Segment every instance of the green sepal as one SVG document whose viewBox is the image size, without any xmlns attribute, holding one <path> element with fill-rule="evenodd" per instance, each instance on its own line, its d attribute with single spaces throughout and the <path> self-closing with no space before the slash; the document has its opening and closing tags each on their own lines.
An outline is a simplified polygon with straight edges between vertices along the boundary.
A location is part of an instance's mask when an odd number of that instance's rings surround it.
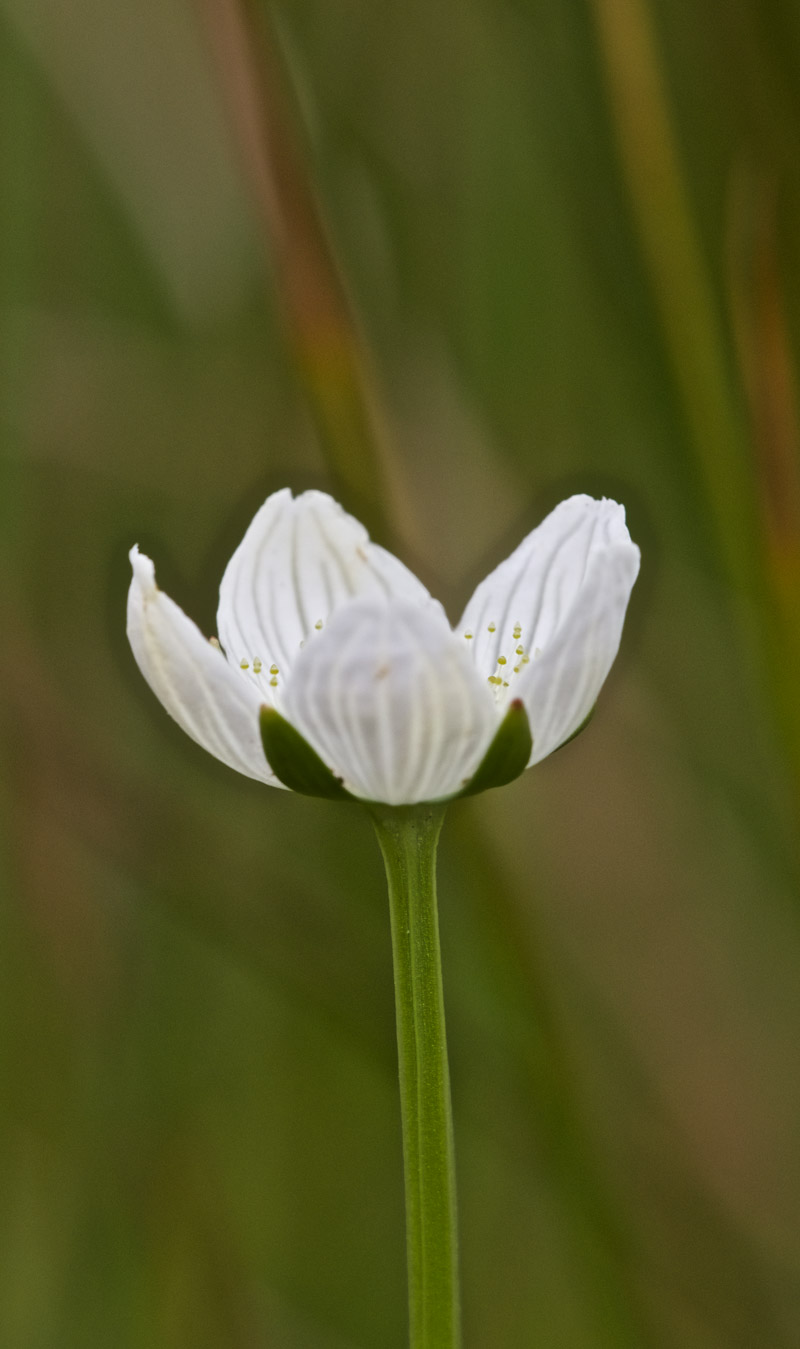
<svg viewBox="0 0 800 1349">
<path fill-rule="evenodd" d="M 520 776 L 529 763 L 533 741 L 525 706 L 520 699 L 514 698 L 484 757 L 470 781 L 457 795 L 456 799 L 476 794 L 488 789 L 505 785 Z"/>
<path fill-rule="evenodd" d="M 269 765 L 282 783 L 296 793 L 336 800 L 357 800 L 343 788 L 341 779 L 337 778 L 298 731 L 271 706 L 263 705 L 260 711 L 260 728 L 262 741 Z"/>
<path fill-rule="evenodd" d="M 577 728 L 558 746 L 554 752 L 557 752 L 573 741 L 578 736 L 579 736 L 588 725 L 594 714 L 596 704 L 591 709 L 587 715 Z"/>
</svg>

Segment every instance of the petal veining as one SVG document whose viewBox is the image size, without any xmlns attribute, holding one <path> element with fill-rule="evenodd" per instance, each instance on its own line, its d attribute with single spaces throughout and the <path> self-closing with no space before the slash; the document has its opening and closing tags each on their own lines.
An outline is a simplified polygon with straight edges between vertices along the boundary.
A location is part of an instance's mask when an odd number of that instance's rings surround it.
<svg viewBox="0 0 800 1349">
<path fill-rule="evenodd" d="M 371 598 L 357 599 L 339 610 L 317 640 L 305 647 L 297 661 L 285 693 L 284 713 L 352 794 L 364 799 L 399 805 L 437 799 L 458 792 L 474 772 L 497 728 L 499 717 L 489 690 L 438 609 L 401 600 L 381 601 Z"/>
<path fill-rule="evenodd" d="M 533 735 L 532 764 L 538 762 L 570 738 L 590 714 L 617 653 L 630 594 L 639 570 L 640 552 L 630 540 L 625 529 L 625 537 L 591 549 L 585 574 L 568 610 L 544 650 L 524 668 L 514 693 L 525 702 Z"/>
<path fill-rule="evenodd" d="M 128 594 L 127 633 L 139 669 L 168 712 L 193 739 L 227 765 L 248 776 L 276 786 L 282 786 L 269 767 L 262 746 L 259 725 L 259 707 L 263 700 L 256 686 L 228 662 L 222 652 L 203 636 L 199 629 L 170 598 L 156 587 L 153 562 L 134 547 L 129 554 L 134 573 Z"/>
<path fill-rule="evenodd" d="M 509 681 L 513 694 L 516 681 L 510 676 L 521 675 L 534 657 L 544 652 L 572 607 L 587 574 L 589 560 L 594 551 L 622 541 L 630 545 L 623 508 L 615 502 L 578 495 L 561 502 L 476 589 L 463 614 L 457 632 L 471 637 L 465 642 L 476 665 L 485 677 Z"/>
<path fill-rule="evenodd" d="M 386 600 L 397 596 L 426 605 L 435 604 L 421 582 L 393 555 L 371 541 L 365 528 L 327 494 L 309 490 L 294 499 L 288 488 L 271 495 L 257 513 L 227 567 L 221 584 L 218 617 L 219 637 L 230 660 L 242 668 L 264 693 L 282 685 L 305 643 L 316 642 L 333 614 L 356 596 L 371 594 Z"/>
</svg>

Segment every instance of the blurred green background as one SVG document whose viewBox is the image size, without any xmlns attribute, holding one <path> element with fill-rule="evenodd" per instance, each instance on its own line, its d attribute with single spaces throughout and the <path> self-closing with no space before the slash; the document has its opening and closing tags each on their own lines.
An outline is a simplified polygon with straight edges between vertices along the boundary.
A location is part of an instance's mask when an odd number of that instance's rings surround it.
<svg viewBox="0 0 800 1349">
<path fill-rule="evenodd" d="M 475 582 L 561 497 L 579 489 L 622 499 L 644 560 L 619 658 L 588 733 L 509 788 L 451 809 L 442 842 L 440 891 L 460 1189 L 467 1349 L 781 1349 L 800 1345 L 800 855 L 800 439 L 796 382 L 800 318 L 800 12 L 792 0 L 352 0 L 297 0 L 243 16 L 232 0 L 0 0 L 0 800 L 0 1345 L 7 1349 L 396 1349 L 405 1343 L 404 1233 L 388 914 L 378 848 L 358 812 L 269 790 L 226 770 L 178 731 L 146 688 L 123 638 L 128 548 L 136 540 L 157 560 L 161 583 L 210 633 L 223 564 L 265 493 L 285 484 L 333 489 L 458 612 Z"/>
</svg>

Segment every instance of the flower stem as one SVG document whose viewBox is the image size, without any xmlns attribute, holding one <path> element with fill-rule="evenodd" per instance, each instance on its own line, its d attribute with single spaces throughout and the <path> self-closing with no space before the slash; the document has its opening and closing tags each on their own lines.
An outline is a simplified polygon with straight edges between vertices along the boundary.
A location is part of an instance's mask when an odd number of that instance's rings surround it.
<svg viewBox="0 0 800 1349">
<path fill-rule="evenodd" d="M 386 868 L 389 892 L 394 969 L 405 1182 L 411 1349 L 459 1349 L 460 1335 L 455 1169 L 436 894 L 436 850 L 445 807 L 427 804 L 413 807 L 371 807 L 371 811 Z"/>
</svg>

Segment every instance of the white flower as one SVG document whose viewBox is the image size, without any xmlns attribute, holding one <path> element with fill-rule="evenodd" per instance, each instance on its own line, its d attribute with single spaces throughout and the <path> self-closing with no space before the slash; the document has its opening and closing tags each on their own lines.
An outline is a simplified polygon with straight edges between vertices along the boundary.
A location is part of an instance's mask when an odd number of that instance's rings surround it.
<svg viewBox="0 0 800 1349">
<path fill-rule="evenodd" d="M 580 495 L 562 502 L 477 588 L 455 630 L 420 581 L 395 557 L 370 541 L 365 529 L 326 494 L 311 490 L 294 499 L 287 488 L 267 498 L 226 568 L 221 586 L 218 619 L 219 640 L 206 640 L 192 621 L 156 585 L 153 563 L 134 547 L 130 554 L 134 574 L 128 597 L 128 636 L 140 670 L 166 709 L 192 738 L 233 769 L 275 786 L 284 785 L 267 760 L 260 730 L 260 710 L 266 703 L 294 728 L 353 797 L 396 805 L 446 798 L 459 793 L 477 772 L 509 708 L 524 706 L 534 742 L 527 762 L 535 764 L 570 738 L 588 718 L 617 652 L 629 597 L 639 569 L 639 550 L 630 540 L 621 505 Z"/>
</svg>

